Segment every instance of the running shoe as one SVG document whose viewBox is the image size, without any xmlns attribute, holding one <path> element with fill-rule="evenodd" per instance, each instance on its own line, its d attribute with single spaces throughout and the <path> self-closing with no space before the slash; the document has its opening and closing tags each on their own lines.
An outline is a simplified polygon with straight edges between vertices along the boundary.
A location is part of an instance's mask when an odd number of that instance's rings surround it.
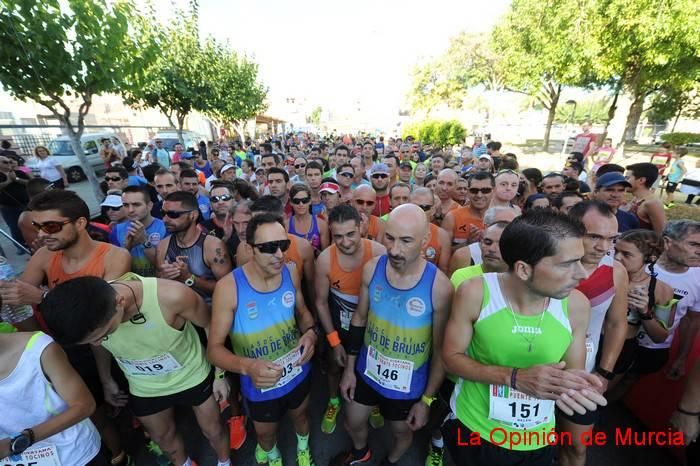
<svg viewBox="0 0 700 466">
<path fill-rule="evenodd" d="M 384 419 L 382 415 L 378 406 L 374 406 L 370 414 L 369 421 L 372 428 L 377 429 L 384 427 Z"/>
<path fill-rule="evenodd" d="M 170 464 L 169 458 L 164 454 L 158 444 L 151 440 L 147 445 L 147 450 L 155 456 L 156 462 L 159 466 L 169 466 Z"/>
<path fill-rule="evenodd" d="M 246 420 L 245 416 L 242 415 L 238 416 L 234 416 L 229 419 L 228 422 L 230 434 L 230 448 L 234 450 L 238 450 L 242 446 L 246 440 L 247 436 L 246 424 Z"/>
<path fill-rule="evenodd" d="M 339 404 L 334 404 L 329 401 L 322 422 L 321 428 L 323 433 L 329 434 L 333 433 L 336 427 L 336 419 L 340 408 Z"/>
<path fill-rule="evenodd" d="M 267 454 L 261 447 L 258 443 L 256 446 L 255 453 L 255 458 L 257 463 L 260 464 L 264 464 L 268 463 L 268 459 Z"/>
<path fill-rule="evenodd" d="M 370 449 L 368 448 L 366 453 L 361 457 L 355 457 L 352 451 L 345 452 L 338 455 L 331 460 L 330 466 L 354 466 L 369 463 L 372 458 L 372 454 Z"/>
<path fill-rule="evenodd" d="M 314 462 L 311 456 L 309 448 L 305 448 L 307 449 L 297 451 L 297 466 L 314 466 Z"/>
<path fill-rule="evenodd" d="M 426 456 L 425 466 L 443 466 L 443 455 L 444 449 L 442 448 L 436 447 L 431 444 L 427 457 Z"/>
</svg>

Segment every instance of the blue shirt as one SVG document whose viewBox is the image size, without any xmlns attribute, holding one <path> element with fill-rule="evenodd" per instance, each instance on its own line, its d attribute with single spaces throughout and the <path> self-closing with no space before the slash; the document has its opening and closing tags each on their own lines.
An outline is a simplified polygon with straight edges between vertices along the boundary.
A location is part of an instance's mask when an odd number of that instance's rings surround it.
<svg viewBox="0 0 700 466">
<path fill-rule="evenodd" d="M 143 177 L 136 175 L 129 175 L 128 178 L 128 186 L 144 186 L 148 184 L 147 180 Z"/>
<path fill-rule="evenodd" d="M 640 228 L 639 222 L 636 216 L 630 213 L 620 209 L 618 209 L 615 215 L 618 222 L 618 232 L 621 233 L 632 229 L 636 229 Z"/>
<path fill-rule="evenodd" d="M 147 277 L 155 277 L 156 269 L 145 256 L 145 245 L 139 244 L 130 249 L 132 260 L 131 271 L 139 275 Z M 156 248 L 161 240 L 168 236 L 167 230 L 163 221 L 154 217 L 152 223 L 145 228 L 147 241 L 151 243 L 152 248 Z M 116 225 L 110 234 L 110 242 L 115 245 L 120 247 L 124 247 L 127 234 L 132 221 L 126 221 Z"/>
<path fill-rule="evenodd" d="M 481 145 L 472 147 L 472 151 L 473 155 L 478 157 L 479 156 L 487 153 L 487 149 L 485 145 L 482 143 Z"/>
<path fill-rule="evenodd" d="M 201 194 L 198 194 L 197 199 L 199 207 L 200 212 L 202 216 L 205 221 L 210 219 L 211 215 L 211 208 L 209 199 L 205 196 Z"/>
</svg>

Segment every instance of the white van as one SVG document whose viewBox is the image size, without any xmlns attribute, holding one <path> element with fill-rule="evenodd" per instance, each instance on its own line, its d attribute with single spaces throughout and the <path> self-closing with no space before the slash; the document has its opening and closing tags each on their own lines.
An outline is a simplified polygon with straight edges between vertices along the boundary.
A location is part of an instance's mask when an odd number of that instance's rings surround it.
<svg viewBox="0 0 700 466">
<path fill-rule="evenodd" d="M 73 150 L 69 136 L 60 136 L 50 142 L 48 148 L 51 155 L 56 157 L 66 172 L 69 183 L 79 182 L 86 179 L 85 172 L 81 163 Z M 81 138 L 81 144 L 84 150 L 89 163 L 98 175 L 104 174 L 105 168 L 104 162 L 99 155 L 99 151 L 102 144 L 102 140 L 106 138 L 110 140 L 113 146 L 122 156 L 127 152 L 124 144 L 116 133 L 106 133 L 93 133 L 83 134 Z M 35 157 L 31 157 L 27 162 L 27 166 L 31 168 L 34 174 L 38 177 L 39 171 L 35 166 L 37 161 Z"/>
<path fill-rule="evenodd" d="M 176 131 L 161 131 L 154 136 L 153 140 L 161 140 L 163 143 L 163 147 L 171 154 L 173 153 L 175 144 L 179 143 L 178 135 Z M 187 151 L 190 147 L 198 150 L 199 142 L 208 140 L 195 132 L 184 130 L 182 134 L 184 142 L 184 150 Z"/>
</svg>

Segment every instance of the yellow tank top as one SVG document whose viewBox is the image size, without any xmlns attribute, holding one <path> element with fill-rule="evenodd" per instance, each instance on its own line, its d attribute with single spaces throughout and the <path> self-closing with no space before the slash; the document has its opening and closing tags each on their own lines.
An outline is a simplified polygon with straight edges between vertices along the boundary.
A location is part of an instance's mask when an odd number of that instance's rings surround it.
<svg viewBox="0 0 700 466">
<path fill-rule="evenodd" d="M 144 323 L 124 322 L 101 344 L 114 356 L 129 382 L 129 390 L 134 395 L 142 397 L 152 397 L 169 395 L 181 392 L 200 384 L 210 372 L 210 366 L 204 355 L 204 350 L 193 326 L 188 320 L 180 331 L 174 328 L 165 321 L 158 302 L 157 278 L 142 277 L 132 273 L 127 273 L 116 281 L 125 282 L 140 280 L 143 286 L 143 302 L 140 309 L 145 318 Z"/>
</svg>

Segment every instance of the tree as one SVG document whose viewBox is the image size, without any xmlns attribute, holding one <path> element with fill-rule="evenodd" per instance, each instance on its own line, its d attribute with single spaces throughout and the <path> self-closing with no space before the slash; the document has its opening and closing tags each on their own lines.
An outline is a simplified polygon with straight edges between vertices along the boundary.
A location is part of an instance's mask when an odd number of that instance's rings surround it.
<svg viewBox="0 0 700 466">
<path fill-rule="evenodd" d="M 503 82 L 506 88 L 535 96 L 548 113 L 543 149 L 548 150 L 551 130 L 563 86 L 587 86 L 593 83 L 591 64 L 597 49 L 590 39 L 593 35 L 593 22 L 588 18 L 596 0 L 514 0 L 506 17 L 493 31 L 492 38 L 494 52 L 502 58 L 500 65 L 502 70 Z"/>
<path fill-rule="evenodd" d="M 85 125 L 85 118 L 90 110 L 94 96 L 110 92 L 119 92 L 127 80 L 139 75 L 142 71 L 141 64 L 151 59 L 155 51 L 142 36 L 138 26 L 147 18 L 136 16 L 133 4 L 128 1 L 113 1 L 110 6 L 100 0 L 3 0 L 0 18 L 0 82 L 11 95 L 22 101 L 32 100 L 44 106 L 58 119 L 71 140 L 71 145 L 80 162 L 98 200 L 103 196 L 94 170 L 88 162 L 80 142 Z M 72 109 L 78 105 L 77 113 Z"/>
<path fill-rule="evenodd" d="M 652 99 L 648 116 L 649 120 L 655 123 L 665 123 L 669 120 L 673 119 L 673 123 L 671 129 L 671 133 L 675 130 L 678 120 L 682 117 L 690 119 L 696 119 L 700 118 L 700 83 L 695 83 L 688 89 L 661 89 Z"/>
<path fill-rule="evenodd" d="M 309 122 L 312 123 L 318 127 L 320 124 L 321 116 L 322 112 L 322 108 L 321 106 L 317 106 L 312 112 L 309 118 Z"/>
<path fill-rule="evenodd" d="M 468 132 L 460 122 L 455 120 L 445 121 L 426 120 L 406 126 L 402 132 L 404 138 L 411 134 L 425 144 L 431 144 L 440 147 L 444 147 L 463 143 Z"/>
</svg>

